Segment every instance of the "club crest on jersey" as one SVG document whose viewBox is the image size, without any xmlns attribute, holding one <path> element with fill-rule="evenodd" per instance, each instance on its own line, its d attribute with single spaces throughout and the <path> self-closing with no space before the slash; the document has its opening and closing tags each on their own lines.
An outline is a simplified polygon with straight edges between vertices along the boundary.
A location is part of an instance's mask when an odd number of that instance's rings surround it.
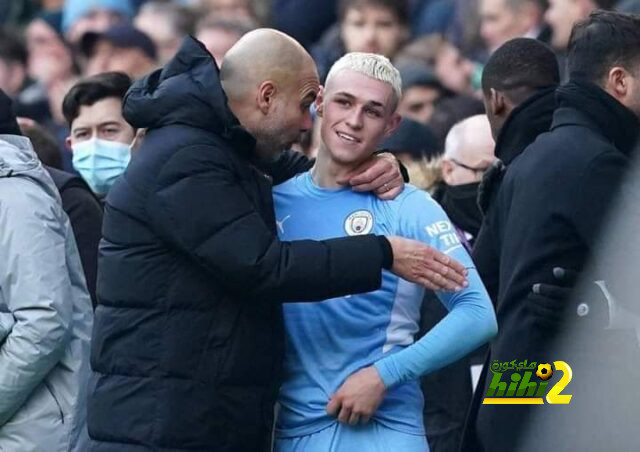
<svg viewBox="0 0 640 452">
<path fill-rule="evenodd" d="M 364 235 L 370 233 L 374 226 L 373 216 L 368 210 L 359 210 L 349 215 L 345 221 L 344 227 L 347 235 L 351 236 Z"/>
</svg>

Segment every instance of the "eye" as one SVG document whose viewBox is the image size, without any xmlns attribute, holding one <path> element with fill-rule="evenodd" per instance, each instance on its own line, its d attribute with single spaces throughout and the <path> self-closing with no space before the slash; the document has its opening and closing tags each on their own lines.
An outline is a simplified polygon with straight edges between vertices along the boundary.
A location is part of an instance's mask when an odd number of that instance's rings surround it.
<svg viewBox="0 0 640 452">
<path fill-rule="evenodd" d="M 89 135 L 87 131 L 79 131 L 75 133 L 74 134 L 74 138 L 78 140 L 80 140 L 87 139 Z"/>
<path fill-rule="evenodd" d="M 373 109 L 368 109 L 365 111 L 368 116 L 375 118 L 380 118 L 382 115 L 380 111 Z"/>
<path fill-rule="evenodd" d="M 347 100 L 348 99 L 344 99 L 338 98 L 340 99 L 336 99 L 335 102 L 342 106 L 347 107 L 351 106 L 351 101 Z"/>
<path fill-rule="evenodd" d="M 383 28 L 387 29 L 391 28 L 396 24 L 392 21 L 378 21 L 376 25 L 380 28 Z"/>
</svg>

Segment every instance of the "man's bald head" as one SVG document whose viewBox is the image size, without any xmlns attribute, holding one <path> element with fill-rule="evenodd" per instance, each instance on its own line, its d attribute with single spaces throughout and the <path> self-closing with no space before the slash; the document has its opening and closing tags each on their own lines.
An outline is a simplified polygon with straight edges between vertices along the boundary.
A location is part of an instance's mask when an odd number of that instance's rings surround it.
<svg viewBox="0 0 640 452">
<path fill-rule="evenodd" d="M 221 81 L 226 94 L 232 100 L 239 101 L 252 94 L 263 81 L 270 80 L 276 83 L 278 87 L 289 86 L 296 81 L 301 72 L 306 71 L 316 73 L 315 63 L 307 52 L 297 41 L 285 34 L 276 30 L 263 28 L 246 33 L 226 54 L 220 70 Z"/>
<path fill-rule="evenodd" d="M 227 53 L 221 66 L 220 75 L 221 82 L 228 99 L 228 105 L 240 122 L 256 139 L 256 150 L 261 157 L 270 158 L 291 147 L 300 138 L 301 134 L 313 127 L 309 109 L 319 92 L 319 82 L 316 67 L 311 57 L 301 45 L 292 38 L 278 31 L 269 29 L 258 29 L 244 35 Z"/>
<path fill-rule="evenodd" d="M 460 122 L 451 129 L 446 138 L 445 147 L 445 157 L 453 158 L 461 161 L 473 167 L 482 160 L 493 160 L 495 143 L 492 137 L 489 123 L 486 115 L 475 115 Z"/>
<path fill-rule="evenodd" d="M 457 185 L 475 182 L 480 180 L 483 172 L 495 159 L 494 151 L 495 145 L 491 132 L 490 124 L 486 115 L 475 115 L 456 124 L 448 133 L 445 143 L 445 153 L 443 157 L 443 177 L 448 185 Z"/>
</svg>

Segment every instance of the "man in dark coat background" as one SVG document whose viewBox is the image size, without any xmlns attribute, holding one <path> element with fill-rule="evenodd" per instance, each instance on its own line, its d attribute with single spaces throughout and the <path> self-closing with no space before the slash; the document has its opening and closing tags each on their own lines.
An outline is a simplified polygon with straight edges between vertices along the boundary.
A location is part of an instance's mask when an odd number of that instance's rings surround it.
<svg viewBox="0 0 640 452">
<path fill-rule="evenodd" d="M 124 100 L 124 116 L 132 126 L 149 129 L 138 154 L 107 196 L 98 277 L 98 304 L 92 343 L 92 380 L 87 419 L 93 450 L 141 451 L 145 450 L 258 451 L 268 446 L 275 398 L 279 387 L 284 338 L 281 302 L 302 299 L 325 299 L 340 295 L 370 291 L 379 287 L 382 267 L 431 288 L 455 289 L 464 285 L 464 268 L 433 249 L 402 239 L 368 235 L 323 241 L 278 242 L 273 208 L 270 177 L 261 170 L 260 160 L 272 159 L 311 125 L 308 108 L 318 91 L 318 76 L 311 58 L 297 42 L 274 30 L 257 30 L 246 35 L 227 53 L 220 72 L 203 45 L 188 37 L 175 57 L 163 68 L 135 83 Z M 382 182 L 383 188 L 396 189 L 394 181 Z"/>
<path fill-rule="evenodd" d="M 532 296 L 532 286 L 537 283 L 553 283 L 553 268 L 557 266 L 579 271 L 583 269 L 598 239 L 605 218 L 628 167 L 637 136 L 640 111 L 640 21 L 638 17 L 609 12 L 596 12 L 574 27 L 568 53 L 569 82 L 557 90 L 558 107 L 554 114 L 550 131 L 541 135 L 512 162 L 499 189 L 495 205 L 495 221 L 487 232 L 497 260 L 477 261 L 480 274 L 498 274 L 497 314 L 500 332 L 490 346 L 489 362 L 500 362 L 528 360 L 543 363 L 561 359 L 571 360 L 571 356 L 559 357 L 550 354 L 550 349 L 562 323 L 556 321 L 556 317 L 577 308 L 567 302 Z M 517 450 L 532 409 L 531 405 L 481 405 L 491 379 L 484 370 L 468 420 L 462 449 L 466 451 L 510 451 Z M 532 407 L 538 410 L 557 410 L 563 407 L 545 405 Z M 574 344 L 574 353 L 581 353 L 579 341 Z M 596 428 L 582 433 L 599 436 Z M 572 434 L 568 432 L 547 432 L 550 438 L 555 434 Z M 488 270 L 486 261 L 497 267 Z M 583 373 L 581 379 L 590 378 Z"/>
<path fill-rule="evenodd" d="M 497 294 L 498 274 L 489 274 L 497 257 L 494 253 L 497 249 L 496 244 L 491 235 L 496 221 L 497 210 L 494 205 L 502 179 L 513 161 L 541 134 L 549 130 L 556 107 L 555 92 L 560 82 L 559 67 L 556 57 L 550 48 L 538 40 L 526 38 L 515 38 L 504 44 L 493 53 L 483 70 L 482 81 L 485 106 L 495 142 L 495 154 L 498 159 L 484 177 L 479 189 L 479 205 L 484 214 L 483 224 L 474 247 L 473 256 L 475 262 L 481 261 L 483 280 L 495 304 Z"/>
</svg>

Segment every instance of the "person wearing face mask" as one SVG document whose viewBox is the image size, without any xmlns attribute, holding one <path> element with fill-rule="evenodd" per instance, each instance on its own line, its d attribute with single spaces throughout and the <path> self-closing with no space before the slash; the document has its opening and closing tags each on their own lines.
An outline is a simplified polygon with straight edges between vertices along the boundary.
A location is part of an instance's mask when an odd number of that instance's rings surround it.
<svg viewBox="0 0 640 452">
<path fill-rule="evenodd" d="M 122 101 L 131 83 L 131 79 L 126 74 L 117 72 L 107 72 L 80 81 L 70 89 L 63 102 L 63 113 L 69 125 L 70 134 L 65 141 L 73 154 L 73 167 L 84 179 L 99 198 L 104 198 L 113 184 L 126 168 L 131 158 L 131 152 L 136 136 L 136 129 L 126 122 L 122 115 Z"/>
<path fill-rule="evenodd" d="M 445 152 L 442 159 L 442 176 L 443 182 L 433 196 L 441 205 L 456 227 L 460 240 L 470 250 L 479 231 L 482 220 L 482 215 L 477 204 L 477 198 L 478 188 L 483 175 L 495 159 L 494 150 L 495 144 L 491 134 L 491 128 L 486 115 L 475 115 L 460 122 L 449 131 L 445 143 Z"/>
</svg>

